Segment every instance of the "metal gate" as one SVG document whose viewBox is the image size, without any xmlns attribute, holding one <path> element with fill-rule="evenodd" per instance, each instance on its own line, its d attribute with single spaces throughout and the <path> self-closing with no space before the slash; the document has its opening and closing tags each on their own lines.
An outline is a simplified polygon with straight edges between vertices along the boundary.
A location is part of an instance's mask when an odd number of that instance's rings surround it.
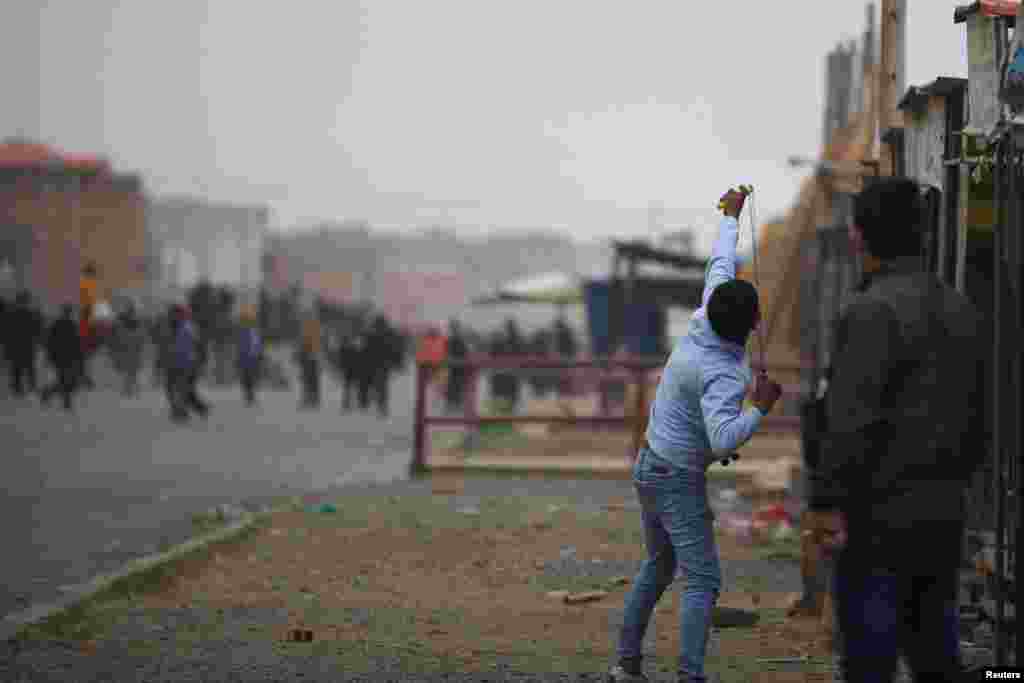
<svg viewBox="0 0 1024 683">
<path fill-rule="evenodd" d="M 1015 610 L 1022 600 L 1016 578 L 1016 559 L 1020 535 L 1023 529 L 1021 499 L 1024 480 L 1020 475 L 1022 416 L 1022 326 L 1024 322 L 1024 306 L 1022 268 L 1024 257 L 1021 229 L 1024 222 L 1024 138 L 1016 127 L 1010 127 L 999 136 L 994 156 L 995 216 L 992 240 L 993 295 L 992 404 L 992 500 L 995 506 L 995 548 L 991 587 L 995 603 L 995 639 L 997 663 L 1009 663 L 1016 660 L 1016 644 L 1020 642 L 1021 622 L 1015 619 Z"/>
</svg>

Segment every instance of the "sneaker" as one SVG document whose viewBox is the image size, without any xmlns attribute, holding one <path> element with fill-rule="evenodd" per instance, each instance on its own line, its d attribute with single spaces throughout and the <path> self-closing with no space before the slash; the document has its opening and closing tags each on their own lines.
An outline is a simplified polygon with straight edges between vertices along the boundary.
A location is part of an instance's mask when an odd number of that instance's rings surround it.
<svg viewBox="0 0 1024 683">
<path fill-rule="evenodd" d="M 621 665 L 616 665 L 609 670 L 607 679 L 608 683 L 648 683 L 649 679 L 642 673 L 638 674 L 631 674 L 624 669 Z"/>
</svg>

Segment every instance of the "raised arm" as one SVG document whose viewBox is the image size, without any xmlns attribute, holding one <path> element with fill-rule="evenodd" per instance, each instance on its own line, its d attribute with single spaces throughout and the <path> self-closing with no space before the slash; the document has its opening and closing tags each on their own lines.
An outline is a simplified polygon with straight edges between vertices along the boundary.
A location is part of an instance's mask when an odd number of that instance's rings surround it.
<svg viewBox="0 0 1024 683">
<path fill-rule="evenodd" d="M 721 284 L 736 278 L 736 251 L 739 235 L 739 224 L 736 218 L 729 216 L 723 216 L 719 225 L 719 229 L 705 275 L 705 285 L 702 296 L 701 308 L 706 308 L 712 292 Z"/>
<path fill-rule="evenodd" d="M 746 198 L 753 188 L 741 186 L 739 191 L 730 189 L 719 201 L 719 208 L 724 214 L 719 225 L 719 229 L 705 275 L 705 286 L 703 291 L 700 312 L 705 310 L 712 293 L 718 286 L 736 277 L 736 252 L 739 236 L 739 220 Z"/>
</svg>

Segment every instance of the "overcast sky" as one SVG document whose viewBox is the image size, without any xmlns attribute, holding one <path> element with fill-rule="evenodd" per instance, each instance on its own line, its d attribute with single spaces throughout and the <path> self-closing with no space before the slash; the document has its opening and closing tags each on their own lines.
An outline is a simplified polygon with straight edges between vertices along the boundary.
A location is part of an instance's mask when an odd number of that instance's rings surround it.
<svg viewBox="0 0 1024 683">
<path fill-rule="evenodd" d="M 121 169 L 142 171 L 154 192 L 197 193 L 225 201 L 270 203 L 282 228 L 322 219 L 363 219 L 387 228 L 443 223 L 471 232 L 490 229 L 555 226 L 580 238 L 645 235 L 652 201 L 663 205 L 663 224 L 707 222 L 721 191 L 742 181 L 755 184 L 762 221 L 790 206 L 804 172 L 786 167 L 789 155 L 817 156 L 821 140 L 825 54 L 841 40 L 861 36 L 867 4 L 858 0 L 721 3 L 633 0 L 296 0 L 290 3 L 243 0 L 5 0 L 6 26 L 0 32 L 23 104 L 0 114 L 0 136 L 24 131 L 73 152 L 105 154 Z M 951 23 L 956 1 L 909 0 L 907 84 L 966 74 L 963 28 Z M 33 87 L 36 62 L 42 83 Z"/>
</svg>

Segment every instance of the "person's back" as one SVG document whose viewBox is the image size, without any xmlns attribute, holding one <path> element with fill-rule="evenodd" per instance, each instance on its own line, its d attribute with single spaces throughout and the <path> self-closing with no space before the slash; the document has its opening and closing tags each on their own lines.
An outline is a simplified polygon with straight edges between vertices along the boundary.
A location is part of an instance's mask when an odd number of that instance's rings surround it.
<svg viewBox="0 0 1024 683">
<path fill-rule="evenodd" d="M 564 320 L 559 320 L 556 326 L 556 336 L 558 353 L 563 356 L 572 357 L 576 355 L 577 347 L 575 336 L 572 330 Z"/>
<path fill-rule="evenodd" d="M 313 318 L 309 318 L 303 321 L 300 341 L 301 351 L 304 354 L 310 359 L 318 358 L 321 352 L 322 340 L 321 326 L 319 320 Z"/>
<path fill-rule="evenodd" d="M 683 469 L 702 471 L 715 461 L 732 453 L 735 448 L 748 440 L 759 424 L 762 413 L 755 407 L 743 413 L 743 397 L 754 376 L 745 358 L 744 341 L 737 337 L 731 340 L 715 332 L 709 317 L 712 295 L 718 287 L 736 288 L 739 293 L 745 288 L 736 284 L 733 251 L 736 238 L 735 232 L 723 232 L 720 236 L 721 243 L 709 263 L 707 281 L 700 308 L 692 315 L 687 333 L 677 342 L 662 374 L 652 407 L 646 436 L 652 450 L 662 458 Z M 751 320 L 758 316 L 755 300 Z M 726 291 L 715 299 L 724 298 Z M 747 321 L 748 334 L 752 325 Z"/>
<path fill-rule="evenodd" d="M 255 325 L 247 321 L 240 326 L 238 334 L 238 347 L 239 361 L 242 366 L 247 368 L 254 367 L 259 360 L 262 354 L 262 340 L 259 332 Z"/>
<path fill-rule="evenodd" d="M 849 235 L 853 248 L 864 257 L 866 280 L 843 312 L 835 331 L 831 375 L 826 398 L 827 430 L 816 469 L 811 472 L 808 505 L 816 518 L 813 531 L 827 550 L 837 554 L 834 583 L 845 680 L 890 680 L 900 655 L 906 656 L 916 680 L 958 680 L 959 671 L 956 609 L 961 545 L 965 513 L 963 496 L 971 475 L 987 454 L 985 400 L 987 344 L 982 317 L 967 299 L 922 270 L 920 257 L 923 208 L 918 184 L 906 178 L 888 178 L 873 183 L 856 196 Z"/>
<path fill-rule="evenodd" d="M 55 321 L 51 327 L 47 344 L 47 350 L 50 361 L 56 367 L 60 368 L 69 367 L 81 360 L 82 352 L 82 347 L 78 327 L 72 317 L 64 316 Z"/>
<path fill-rule="evenodd" d="M 868 287 L 851 301 L 837 331 L 837 343 L 843 344 L 852 333 L 860 340 L 864 334 L 848 329 L 869 319 L 871 328 L 877 330 L 885 319 L 893 326 L 891 360 L 886 377 L 885 415 L 878 423 L 879 448 L 864 456 L 870 458 L 866 471 L 869 494 L 857 496 L 847 511 L 859 522 L 874 525 L 884 534 L 903 530 L 908 538 L 929 542 L 912 531 L 924 522 L 960 522 L 964 515 L 961 493 L 980 462 L 984 444 L 970 440 L 980 436 L 979 418 L 983 419 L 985 362 L 988 346 L 981 313 L 963 294 L 920 271 L 917 259 L 883 265 Z M 853 394 L 857 386 L 840 380 L 829 393 L 829 423 L 839 434 L 854 426 L 872 406 L 862 405 Z M 857 372 L 856 360 L 852 358 L 840 371 Z"/>
<path fill-rule="evenodd" d="M 712 356 L 712 350 L 698 344 L 697 338 L 702 335 L 706 320 L 700 322 L 693 320 L 690 332 L 679 341 L 671 354 L 656 392 L 647 433 L 647 438 L 656 452 L 679 465 L 692 469 L 702 469 L 711 462 L 708 457 L 712 450 L 710 439 L 705 427 L 701 405 L 702 387 L 702 364 L 706 358 Z"/>
<path fill-rule="evenodd" d="M 32 310 L 27 300 L 21 298 L 7 315 L 7 338 L 8 352 L 14 356 L 22 356 L 30 352 L 36 342 L 38 331 L 38 319 Z"/>
<path fill-rule="evenodd" d="M 7 347 L 7 342 L 9 334 L 9 315 L 11 308 L 6 299 L 0 295 L 0 351 L 6 351 Z M 1 364 L 3 359 L 0 359 Z"/>
<path fill-rule="evenodd" d="M 354 334 L 345 334 L 341 337 L 337 352 L 337 366 L 344 376 L 351 376 L 355 368 L 355 356 L 357 352 L 356 338 Z"/>
<path fill-rule="evenodd" d="M 174 332 L 173 343 L 174 363 L 177 370 L 188 372 L 197 370 L 199 362 L 199 338 L 193 323 L 187 319 L 182 319 L 178 323 Z"/>
<path fill-rule="evenodd" d="M 390 372 L 393 361 L 393 351 L 390 336 L 386 327 L 380 321 L 376 321 L 369 331 L 367 341 L 367 359 L 371 366 L 374 373 Z"/>
</svg>

